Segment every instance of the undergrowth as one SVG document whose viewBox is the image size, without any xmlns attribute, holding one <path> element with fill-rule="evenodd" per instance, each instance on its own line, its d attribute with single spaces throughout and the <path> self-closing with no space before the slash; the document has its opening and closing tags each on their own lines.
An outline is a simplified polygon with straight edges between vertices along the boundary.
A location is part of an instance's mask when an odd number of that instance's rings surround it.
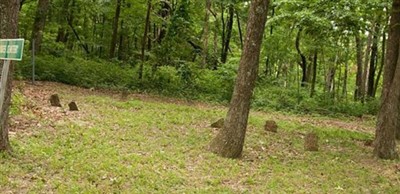
<svg viewBox="0 0 400 194">
<path fill-rule="evenodd" d="M 143 79 L 138 79 L 138 65 L 100 60 L 88 60 L 78 57 L 58 57 L 48 55 L 44 56 L 40 56 L 36 58 L 36 80 L 53 81 L 89 88 L 102 88 L 122 90 L 129 90 L 138 92 L 159 94 L 159 95 L 226 104 L 228 104 L 230 100 L 236 75 L 237 63 L 228 63 L 221 66 L 216 70 L 204 69 L 200 69 L 198 64 L 188 62 L 182 63 L 177 63 L 176 66 L 159 66 L 155 72 L 153 66 L 154 65 L 149 62 L 144 65 Z M 293 84 L 284 87 L 283 81 L 279 79 L 267 79 L 263 78 L 258 80 L 254 94 L 252 106 L 256 109 L 261 110 L 271 110 L 304 114 L 316 114 L 334 116 L 353 116 L 360 117 L 367 114 L 375 115 L 379 107 L 379 100 L 375 99 L 369 100 L 365 103 L 358 102 L 354 102 L 350 94 L 344 99 L 339 100 L 330 98 L 318 90 L 313 98 L 310 97 L 309 88 L 300 88 Z M 25 79 L 31 79 L 31 68 L 30 58 L 26 57 L 23 62 L 18 64 L 17 73 L 18 77 Z"/>
</svg>

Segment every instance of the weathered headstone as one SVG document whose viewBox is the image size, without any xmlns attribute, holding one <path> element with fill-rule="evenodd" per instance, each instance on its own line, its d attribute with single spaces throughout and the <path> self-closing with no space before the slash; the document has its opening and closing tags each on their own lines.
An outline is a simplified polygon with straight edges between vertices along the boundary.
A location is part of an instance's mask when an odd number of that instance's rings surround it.
<svg viewBox="0 0 400 194">
<path fill-rule="evenodd" d="M 125 101 L 126 100 L 127 100 L 129 95 L 129 91 L 125 89 L 126 90 L 122 90 L 121 95 L 121 100 Z"/>
<path fill-rule="evenodd" d="M 305 151 L 318 151 L 319 149 L 318 141 L 318 137 L 317 134 L 313 133 L 309 133 L 307 134 L 306 135 L 304 141 L 304 147 Z"/>
<path fill-rule="evenodd" d="M 79 111 L 79 110 L 76 103 L 73 101 L 68 104 L 70 112 L 71 111 Z"/>
<path fill-rule="evenodd" d="M 50 101 L 51 106 L 59 107 L 63 107 L 62 106 L 60 102 L 60 100 L 58 94 L 53 94 L 52 96 L 51 94 Z"/>
<path fill-rule="evenodd" d="M 223 128 L 224 124 L 224 118 L 222 118 L 217 121 L 211 124 L 211 127 L 214 128 Z"/>
<path fill-rule="evenodd" d="M 272 120 L 267 120 L 264 127 L 265 130 L 268 131 L 272 132 L 277 133 L 278 126 L 276 122 Z"/>
<path fill-rule="evenodd" d="M 365 140 L 364 145 L 367 146 L 373 146 L 374 141 L 370 139 L 369 140 Z"/>
</svg>

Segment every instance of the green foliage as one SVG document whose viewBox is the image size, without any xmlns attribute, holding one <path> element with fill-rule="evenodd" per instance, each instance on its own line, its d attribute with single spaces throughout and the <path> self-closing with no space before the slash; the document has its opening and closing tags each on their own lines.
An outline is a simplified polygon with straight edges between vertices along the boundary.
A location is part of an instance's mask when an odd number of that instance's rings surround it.
<svg viewBox="0 0 400 194">
<path fill-rule="evenodd" d="M 26 100 L 25 101 L 25 96 L 18 90 L 14 90 L 12 94 L 11 104 L 10 111 L 10 115 L 17 115 L 21 114 L 23 106 L 24 105 Z"/>
<path fill-rule="evenodd" d="M 175 97 L 212 102 L 227 103 L 230 101 L 236 76 L 237 66 L 238 61 L 233 58 L 217 70 L 200 69 L 198 64 L 181 61 L 177 67 L 169 66 L 162 66 L 155 69 L 148 62 L 144 66 L 144 76 L 142 80 L 137 79 L 137 67 L 133 68 L 127 65 L 99 60 L 100 61 L 87 60 L 77 57 L 62 58 L 51 56 L 41 56 L 36 58 L 36 79 L 40 80 L 53 81 L 90 88 L 101 88 L 126 89 L 152 93 Z M 347 100 L 337 101 L 332 99 L 328 99 L 323 93 L 317 93 L 317 97 L 311 98 L 309 95 L 309 89 L 305 88 L 299 88 L 295 85 L 290 85 L 283 87 L 283 80 L 279 80 L 263 78 L 259 80 L 255 89 L 252 106 L 257 109 L 266 111 L 271 110 L 300 113 L 312 113 L 326 115 L 343 115 L 360 116 L 366 114 L 370 114 L 375 115 L 379 107 L 379 100 L 372 99 L 364 103 Z M 27 79 L 31 79 L 31 67 L 30 58 L 26 57 L 24 61 L 17 66 L 17 76 Z"/>
<path fill-rule="evenodd" d="M 131 78 L 133 74 L 133 70 L 126 67 L 122 67 L 110 62 L 100 61 L 99 62 L 86 60 L 78 57 L 60 58 L 52 56 L 41 56 L 36 58 L 36 68 L 35 72 L 38 80 L 55 81 L 63 83 L 85 87 L 89 88 L 94 87 L 121 88 L 127 87 L 131 82 Z M 18 65 L 17 70 L 21 75 L 27 79 L 31 78 L 31 65 L 30 60 L 27 56 L 24 61 Z"/>
<path fill-rule="evenodd" d="M 379 107 L 379 99 L 371 99 L 365 103 L 355 102 L 351 100 L 343 101 L 335 101 L 331 99 L 326 99 L 325 95 L 321 94 L 311 99 L 308 89 L 293 87 L 281 87 L 273 84 L 263 83 L 261 87 L 260 82 L 255 91 L 252 106 L 257 109 L 266 111 L 271 110 L 286 112 L 291 112 L 303 114 L 316 114 L 334 116 L 352 116 L 359 117 L 363 115 L 376 115 Z"/>
</svg>

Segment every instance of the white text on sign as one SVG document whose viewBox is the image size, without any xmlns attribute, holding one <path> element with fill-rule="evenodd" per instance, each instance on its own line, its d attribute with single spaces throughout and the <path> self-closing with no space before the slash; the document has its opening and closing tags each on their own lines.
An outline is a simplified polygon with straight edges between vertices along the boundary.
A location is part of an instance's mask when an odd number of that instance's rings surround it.
<svg viewBox="0 0 400 194">
<path fill-rule="evenodd" d="M 17 54 L 18 52 L 18 45 L 11 45 L 7 46 L 1 45 L 0 48 L 0 53 L 6 53 L 6 52 L 10 54 Z"/>
</svg>

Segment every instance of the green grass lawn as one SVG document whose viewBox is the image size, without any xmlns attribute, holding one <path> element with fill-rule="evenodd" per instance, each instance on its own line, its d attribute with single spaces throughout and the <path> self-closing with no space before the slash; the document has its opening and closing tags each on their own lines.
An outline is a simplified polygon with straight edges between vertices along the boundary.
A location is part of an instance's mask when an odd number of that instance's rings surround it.
<svg viewBox="0 0 400 194">
<path fill-rule="evenodd" d="M 237 160 L 221 158 L 207 151 L 207 145 L 218 130 L 208 127 L 211 123 L 224 116 L 227 110 L 223 107 L 140 95 L 131 95 L 125 100 L 121 100 L 119 94 L 102 93 L 53 83 L 42 83 L 38 86 L 19 83 L 14 93 L 20 92 L 17 104 L 21 105 L 12 116 L 10 137 L 13 149 L 12 155 L 0 154 L 0 193 L 270 193 L 400 193 L 400 170 L 399 161 L 382 161 L 372 158 L 372 147 L 364 146 L 364 141 L 373 138 L 373 121 L 364 122 L 350 119 L 343 120 L 276 113 L 251 112 L 243 157 Z M 316 132 L 320 138 L 320 152 L 304 152 L 303 141 L 304 134 L 311 131 Z M 52 93 L 59 93 L 64 108 L 50 108 L 46 100 Z M 263 123 L 269 119 L 276 120 L 279 126 L 278 133 L 270 133 L 263 130 Z M 68 112 L 66 103 L 75 100 L 80 108 L 80 112 Z"/>
</svg>

